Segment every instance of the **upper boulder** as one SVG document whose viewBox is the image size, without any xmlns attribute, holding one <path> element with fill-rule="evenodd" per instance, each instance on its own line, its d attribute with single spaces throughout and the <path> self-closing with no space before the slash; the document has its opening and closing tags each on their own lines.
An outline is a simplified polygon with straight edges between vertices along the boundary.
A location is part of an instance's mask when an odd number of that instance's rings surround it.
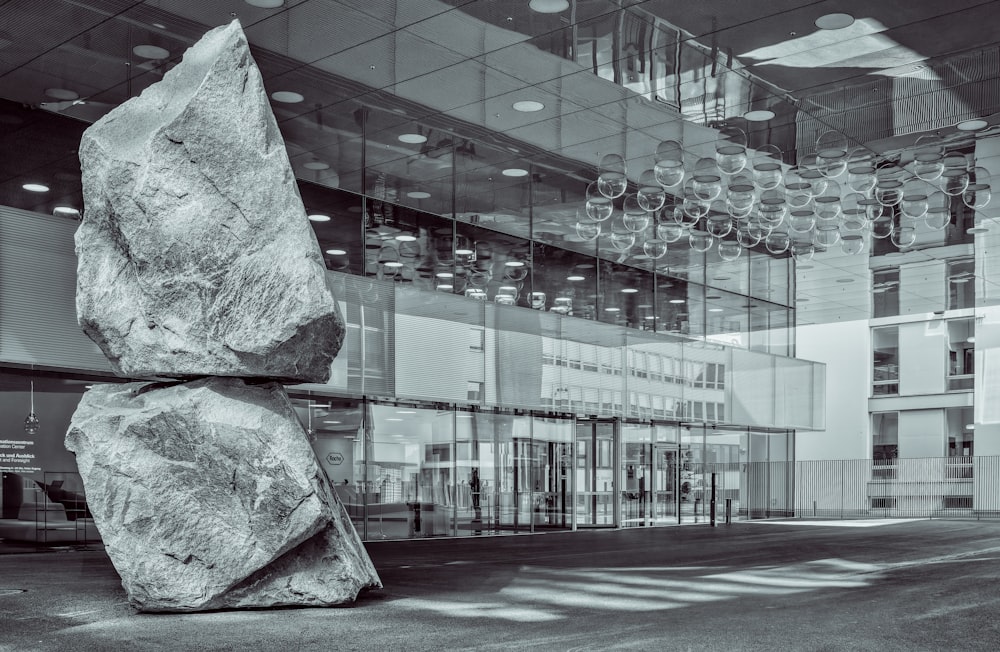
<svg viewBox="0 0 1000 652">
<path fill-rule="evenodd" d="M 295 179 L 259 73 L 238 21 L 212 30 L 184 54 L 183 61 L 137 97 L 122 104 L 86 130 L 80 146 L 85 213 L 75 238 L 78 261 L 77 309 L 80 326 L 102 349 L 117 373 L 130 376 L 192 377 L 209 375 L 274 378 L 290 382 L 325 382 L 343 338 L 344 324 L 325 280 L 325 266 L 295 183 Z"/>
</svg>

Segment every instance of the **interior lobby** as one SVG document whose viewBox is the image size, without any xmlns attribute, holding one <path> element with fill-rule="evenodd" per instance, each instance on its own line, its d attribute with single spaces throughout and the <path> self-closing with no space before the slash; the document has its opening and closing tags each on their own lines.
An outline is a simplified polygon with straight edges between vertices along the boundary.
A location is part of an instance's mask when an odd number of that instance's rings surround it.
<svg viewBox="0 0 1000 652">
<path fill-rule="evenodd" d="M 70 419 L 88 386 L 141 379 L 118 377 L 77 322 L 74 234 L 86 214 L 78 148 L 87 127 L 164 77 L 206 31 L 239 19 L 259 69 L 347 332 L 328 381 L 287 387 L 322 468 L 364 540 L 464 537 L 600 528 L 646 527 L 809 515 L 999 515 L 1000 429 L 990 362 L 1000 347 L 996 284 L 997 202 L 991 200 L 991 175 L 1000 172 L 1000 42 L 995 31 L 998 2 L 886 2 L 782 0 L 766 3 L 660 0 L 216 0 L 11 0 L 0 5 L 0 262 L 0 552 L 101 545 L 74 457 L 63 445 Z M 907 495 L 905 484 L 940 484 L 936 494 Z"/>
</svg>

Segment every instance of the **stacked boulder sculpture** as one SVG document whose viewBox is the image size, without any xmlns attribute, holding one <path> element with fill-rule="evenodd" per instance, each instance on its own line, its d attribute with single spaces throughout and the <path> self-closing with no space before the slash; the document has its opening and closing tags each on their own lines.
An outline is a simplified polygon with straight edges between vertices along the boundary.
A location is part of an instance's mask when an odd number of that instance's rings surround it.
<svg viewBox="0 0 1000 652">
<path fill-rule="evenodd" d="M 382 584 L 346 512 L 323 473 L 282 383 L 326 382 L 344 335 L 343 321 L 325 281 L 325 265 L 309 224 L 260 75 L 238 21 L 208 32 L 163 79 L 87 128 L 80 147 L 86 213 L 76 235 L 78 262 L 77 311 L 81 327 L 101 347 L 117 374 L 156 381 L 95 385 L 83 396 L 66 436 L 67 449 L 75 453 L 93 517 L 132 604 L 142 611 L 196 611 L 213 609 L 335 605 L 355 600 L 361 590 Z"/>
</svg>

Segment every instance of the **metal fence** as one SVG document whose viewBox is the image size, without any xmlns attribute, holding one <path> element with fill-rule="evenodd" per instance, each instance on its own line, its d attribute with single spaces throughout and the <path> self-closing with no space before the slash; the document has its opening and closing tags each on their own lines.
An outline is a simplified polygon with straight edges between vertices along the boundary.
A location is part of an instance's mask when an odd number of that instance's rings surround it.
<svg viewBox="0 0 1000 652">
<path fill-rule="evenodd" d="M 955 456 L 953 457 L 877 460 L 802 461 L 795 463 L 794 492 L 795 516 L 802 518 L 1000 518 L 1000 456 Z"/>
</svg>

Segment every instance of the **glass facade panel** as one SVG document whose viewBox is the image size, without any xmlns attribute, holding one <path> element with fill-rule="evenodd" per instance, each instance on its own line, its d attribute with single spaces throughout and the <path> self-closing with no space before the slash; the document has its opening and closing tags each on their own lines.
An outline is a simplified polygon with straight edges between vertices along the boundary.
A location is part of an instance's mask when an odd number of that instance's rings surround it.
<svg viewBox="0 0 1000 652">
<path fill-rule="evenodd" d="M 873 373 L 873 383 L 872 394 L 876 396 L 898 394 L 899 390 L 899 363 L 898 326 L 891 326 L 872 329 Z"/>
<path fill-rule="evenodd" d="M 872 316 L 876 318 L 894 316 L 899 314 L 900 307 L 899 302 L 899 268 L 887 268 L 889 269 L 873 270 L 872 275 L 872 293 L 873 309 Z"/>
<path fill-rule="evenodd" d="M 947 260 L 947 274 L 948 308 L 949 310 L 975 307 L 976 288 L 975 263 L 973 259 Z"/>
<path fill-rule="evenodd" d="M 625 527 L 643 526 L 649 524 L 648 518 L 652 517 L 653 455 L 653 429 L 650 425 L 623 423 L 620 428 L 621 444 L 619 474 L 621 525 Z"/>
<path fill-rule="evenodd" d="M 418 538 L 455 535 L 456 500 L 455 412 L 451 411 L 369 404 L 366 426 L 366 478 L 381 491 L 376 515 L 369 505 L 367 528 L 377 532 L 376 538 Z"/>
<path fill-rule="evenodd" d="M 947 387 L 948 391 L 961 390 L 970 391 L 974 390 L 975 358 L 975 319 L 969 319 L 951 320 L 947 322 L 948 332 L 948 370 Z"/>
</svg>

